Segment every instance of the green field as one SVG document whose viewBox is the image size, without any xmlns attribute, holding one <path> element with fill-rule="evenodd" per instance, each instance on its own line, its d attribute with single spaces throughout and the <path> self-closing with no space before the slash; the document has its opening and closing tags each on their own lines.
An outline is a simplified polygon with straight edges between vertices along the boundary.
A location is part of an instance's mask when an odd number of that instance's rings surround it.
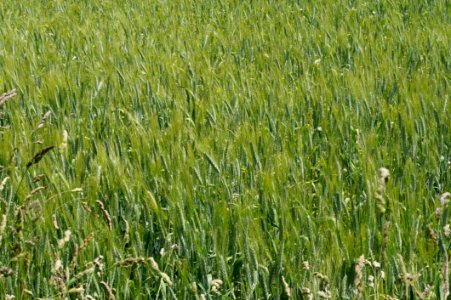
<svg viewBox="0 0 451 300">
<path fill-rule="evenodd" d="M 16 95 L 0 97 L 0 152 L 0 299 L 443 299 L 449 295 L 450 215 L 451 169 L 451 50 L 451 4 L 449 0 L 225 1 L 131 1 L 74 1 L 4 0 L 0 2 L 0 94 L 16 89 Z"/>
</svg>

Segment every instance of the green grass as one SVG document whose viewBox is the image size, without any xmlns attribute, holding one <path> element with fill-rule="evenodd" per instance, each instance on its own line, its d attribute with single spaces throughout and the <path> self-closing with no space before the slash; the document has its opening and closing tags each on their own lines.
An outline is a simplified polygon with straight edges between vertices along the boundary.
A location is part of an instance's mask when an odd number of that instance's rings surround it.
<svg viewBox="0 0 451 300">
<path fill-rule="evenodd" d="M 443 231 L 450 209 L 445 205 L 437 218 L 440 194 L 451 191 L 450 74 L 450 4 L 448 0 L 410 1 L 114 1 L 27 1 L 0 2 L 0 85 L 5 92 L 15 88 L 18 94 L 5 105 L 6 113 L 0 120 L 0 180 L 10 177 L 0 194 L 0 212 L 7 220 L 0 243 L 0 298 L 52 298 L 109 299 L 108 288 L 119 299 L 260 299 L 301 298 L 329 296 L 333 299 L 445 299 L 447 282 L 446 261 L 451 242 Z M 56 147 L 30 168 L 25 166 L 41 148 L 52 145 Z M 384 189 L 378 178 L 379 167 L 389 168 L 391 176 Z M 357 260 L 363 254 L 368 263 L 380 262 L 380 268 L 366 264 L 359 275 Z M 379 196 L 385 200 L 385 214 L 376 205 Z M 43 127 L 38 125 L 46 111 L 52 112 Z M 30 191 L 39 186 L 46 187 L 29 197 Z M 68 134 L 66 146 L 61 146 L 65 130 Z M 39 182 L 31 182 L 38 174 L 45 174 Z M 64 241 L 65 230 L 71 230 L 71 236 Z M 430 294 L 423 293 L 429 284 Z"/>
</svg>

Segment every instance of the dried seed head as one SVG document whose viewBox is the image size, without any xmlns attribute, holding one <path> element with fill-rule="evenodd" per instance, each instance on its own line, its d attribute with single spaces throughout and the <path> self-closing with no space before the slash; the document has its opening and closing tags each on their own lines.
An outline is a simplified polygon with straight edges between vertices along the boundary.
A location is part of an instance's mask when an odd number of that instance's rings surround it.
<svg viewBox="0 0 451 300">
<path fill-rule="evenodd" d="M 361 255 L 358 259 L 355 266 L 355 271 L 354 288 L 356 289 L 357 293 L 357 297 L 360 298 L 361 294 L 362 293 L 364 288 L 363 275 L 363 270 L 365 266 L 366 261 L 364 255 Z"/>
<path fill-rule="evenodd" d="M 152 256 L 151 258 L 150 256 L 149 260 L 151 264 L 151 266 L 154 270 L 159 272 L 159 270 L 160 272 L 159 267 L 157 263 Z"/>
<path fill-rule="evenodd" d="M 38 187 L 32 190 L 25 198 L 25 202 L 30 199 L 31 199 L 33 195 L 46 188 L 44 187 L 46 186 L 38 186 Z"/>
<path fill-rule="evenodd" d="M 0 278 L 4 277 L 8 277 L 13 275 L 15 271 L 10 268 L 5 266 L 0 266 Z"/>
<path fill-rule="evenodd" d="M 437 234 L 434 229 L 433 229 L 431 224 L 428 224 L 427 227 L 429 236 L 430 236 L 435 243 L 437 243 L 439 238 Z"/>
<path fill-rule="evenodd" d="M 104 204 L 100 200 L 96 200 L 96 202 L 99 206 L 104 216 L 108 223 L 109 230 L 112 231 L 113 227 L 112 221 L 111 217 L 109 213 L 105 208 Z"/>
<path fill-rule="evenodd" d="M 88 203 L 86 202 L 81 202 L 83 207 L 86 211 L 90 213 L 91 211 L 91 210 Z"/>
<path fill-rule="evenodd" d="M 51 111 L 50 110 L 46 112 L 43 116 L 41 120 L 42 121 L 46 121 L 51 114 Z"/>
<path fill-rule="evenodd" d="M 419 299 L 423 300 L 425 299 L 429 299 L 433 288 L 431 285 L 427 284 L 424 289 L 423 292 L 418 291 L 416 292 Z"/>
<path fill-rule="evenodd" d="M 41 180 L 45 175 L 44 174 L 40 174 L 36 176 L 32 179 L 32 182 L 35 183 Z"/>
<path fill-rule="evenodd" d="M 78 294 L 83 295 L 85 291 L 84 286 L 83 288 L 83 284 L 77 287 L 73 288 L 72 288 L 67 291 L 68 294 Z"/>
<path fill-rule="evenodd" d="M 451 233 L 451 229 L 449 224 L 446 224 L 443 229 L 444 229 L 444 235 L 447 237 L 449 237 Z"/>
<path fill-rule="evenodd" d="M 6 228 L 7 222 L 7 216 L 8 215 L 4 214 L 2 216 L 2 221 L 0 227 L 0 234 L 3 234 Z"/>
<path fill-rule="evenodd" d="M 80 248 L 78 244 L 75 244 L 74 246 L 72 258 L 70 265 L 71 268 L 75 267 L 77 265 L 77 261 L 80 250 Z"/>
<path fill-rule="evenodd" d="M 59 145 L 59 149 L 60 153 L 63 153 L 67 147 L 68 135 L 68 133 L 65 129 L 63 132 L 63 136 L 61 144 Z"/>
<path fill-rule="evenodd" d="M 16 90 L 14 89 L 9 92 L 5 93 L 0 96 L 0 107 L 2 106 L 9 100 L 15 96 L 16 96 Z"/>
<path fill-rule="evenodd" d="M 83 276 L 91 274 L 95 272 L 95 266 L 92 266 L 78 273 L 74 276 L 74 279 L 78 279 L 77 280 L 83 277 Z"/>
<path fill-rule="evenodd" d="M 50 117 L 51 113 L 51 111 L 50 110 L 46 112 L 41 119 L 40 123 L 37 125 L 36 129 L 40 129 L 44 127 L 47 119 Z"/>
<path fill-rule="evenodd" d="M 115 263 L 115 265 L 123 267 L 128 267 L 137 265 L 141 264 L 145 265 L 151 259 L 147 259 L 143 257 L 130 257 Z"/>
<path fill-rule="evenodd" d="M 27 168 L 31 167 L 33 165 L 38 163 L 48 152 L 54 148 L 54 146 L 48 146 L 50 147 L 46 147 L 37 152 L 33 157 L 26 165 Z"/>
<path fill-rule="evenodd" d="M 313 299 L 313 294 L 309 288 L 305 288 L 305 287 L 301 289 L 302 296 L 303 295 L 304 295 L 306 299 L 311 300 Z"/>
<path fill-rule="evenodd" d="M 282 276 L 282 282 L 284 286 L 284 290 L 287 297 L 290 298 L 291 296 L 291 291 L 290 287 L 286 281 L 284 276 Z"/>
<path fill-rule="evenodd" d="M 443 206 L 450 202 L 450 200 L 449 200 L 451 197 L 451 193 L 447 192 L 443 193 L 440 197 L 440 202 L 442 206 Z"/>
<path fill-rule="evenodd" d="M 319 272 L 314 272 L 313 275 L 322 281 L 326 283 L 330 281 L 329 280 L 327 276 Z"/>
<path fill-rule="evenodd" d="M 389 178 L 390 174 L 389 170 L 383 167 L 382 166 L 379 170 L 379 178 L 385 182 L 387 182 Z"/>
<path fill-rule="evenodd" d="M 218 279 L 215 279 L 214 281 L 213 279 L 210 283 L 211 292 L 216 294 L 219 293 L 220 288 L 222 284 L 222 281 Z M 221 282 L 220 283 L 215 281 L 217 280 Z"/>
<path fill-rule="evenodd" d="M 130 240 L 129 229 L 130 231 L 129 227 L 129 223 L 124 217 L 123 219 L 125 226 L 124 240 L 124 243 L 127 245 L 129 242 Z M 165 249 L 163 248 L 162 248 L 163 250 Z M 161 255 L 161 252 L 160 253 Z"/>
<path fill-rule="evenodd" d="M 0 184 L 0 192 L 2 192 L 6 184 L 9 179 L 9 177 L 5 177 Z"/>
<path fill-rule="evenodd" d="M 80 251 L 85 249 L 92 240 L 94 237 L 94 232 L 91 232 L 82 242 L 80 247 Z"/>
<path fill-rule="evenodd" d="M 436 208 L 435 212 L 435 216 L 438 221 L 441 217 L 443 213 L 443 208 L 441 207 L 437 207 L 439 208 Z"/>
<path fill-rule="evenodd" d="M 71 231 L 70 230 L 66 230 L 64 234 L 64 240 L 65 242 L 69 242 L 71 234 Z"/>
<path fill-rule="evenodd" d="M 104 261 L 104 257 L 101 255 L 99 256 L 93 260 L 93 264 L 99 269 L 97 270 L 103 271 L 105 267 Z"/>
<path fill-rule="evenodd" d="M 331 292 L 326 289 L 327 290 L 321 290 L 317 292 L 319 293 L 317 293 L 320 298 L 329 299 L 332 297 Z"/>
<path fill-rule="evenodd" d="M 59 259 L 57 259 L 54 264 L 53 270 L 52 271 L 54 274 L 63 270 L 63 265 L 61 260 Z"/>
<path fill-rule="evenodd" d="M 30 192 L 30 195 L 33 195 L 42 190 L 46 188 L 45 186 L 39 186 L 37 187 Z"/>
<path fill-rule="evenodd" d="M 58 246 L 59 248 L 63 248 L 68 241 L 69 243 L 71 235 L 71 231 L 70 230 L 66 230 L 64 233 L 64 237 L 58 241 Z"/>
<path fill-rule="evenodd" d="M 222 286 L 223 282 L 221 279 L 213 279 L 212 281 L 211 279 L 210 285 L 217 287 L 218 289 Z"/>
<path fill-rule="evenodd" d="M 190 285 L 191 291 L 196 294 L 197 294 L 197 286 L 196 282 L 192 282 Z"/>
<path fill-rule="evenodd" d="M 174 285 L 173 284 L 172 280 L 170 278 L 166 273 L 162 272 L 159 273 L 161 274 L 159 274 L 164 281 L 170 286 Z"/>
<path fill-rule="evenodd" d="M 101 281 L 100 283 L 105 291 L 107 295 L 109 300 L 115 300 L 115 296 L 113 290 L 108 284 L 107 282 Z"/>
<path fill-rule="evenodd" d="M 388 181 L 390 175 L 389 170 L 383 167 L 379 169 L 379 176 L 378 183 L 375 195 L 376 203 L 376 205 L 380 213 L 384 214 L 386 211 L 386 201 L 384 197 L 385 189 L 386 182 Z"/>
<path fill-rule="evenodd" d="M 59 230 L 59 227 L 56 214 L 53 214 L 52 217 L 53 225 L 56 230 Z"/>
</svg>

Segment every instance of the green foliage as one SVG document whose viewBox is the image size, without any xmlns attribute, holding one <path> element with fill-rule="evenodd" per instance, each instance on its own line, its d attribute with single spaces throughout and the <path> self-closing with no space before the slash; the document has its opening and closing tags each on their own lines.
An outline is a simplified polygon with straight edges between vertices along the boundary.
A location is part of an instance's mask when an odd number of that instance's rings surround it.
<svg viewBox="0 0 451 300">
<path fill-rule="evenodd" d="M 4 112 L 0 118 L 0 296 L 24 297 L 128 299 L 170 298 L 249 299 L 329 297 L 333 299 L 447 298 L 449 238 L 445 232 L 449 207 L 437 199 L 451 188 L 449 81 L 450 68 L 449 41 L 450 4 L 446 1 L 363 1 L 355 0 L 323 1 L 0 1 L 0 85 L 5 92 L 16 88 L 17 96 L 0 105 Z M 382 166 L 390 169 L 390 181 L 377 173 Z"/>
</svg>

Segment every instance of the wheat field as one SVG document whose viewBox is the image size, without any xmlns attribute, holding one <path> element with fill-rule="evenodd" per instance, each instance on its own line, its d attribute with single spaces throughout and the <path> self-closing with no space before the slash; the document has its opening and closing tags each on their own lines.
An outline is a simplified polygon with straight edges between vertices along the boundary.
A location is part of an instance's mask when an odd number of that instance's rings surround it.
<svg viewBox="0 0 451 300">
<path fill-rule="evenodd" d="M 450 212 L 451 190 L 450 27 L 451 5 L 448 0 L 233 1 L 143 1 L 4 0 L 0 2 L 0 71 L 0 147 L 0 299 L 445 299 L 449 297 Z"/>
</svg>

